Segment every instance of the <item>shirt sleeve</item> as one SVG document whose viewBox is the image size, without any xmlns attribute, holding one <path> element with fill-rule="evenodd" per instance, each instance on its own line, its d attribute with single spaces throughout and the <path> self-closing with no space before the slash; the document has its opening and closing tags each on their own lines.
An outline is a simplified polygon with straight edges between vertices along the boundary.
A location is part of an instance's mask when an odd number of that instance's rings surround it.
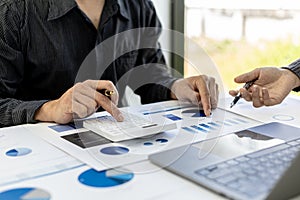
<svg viewBox="0 0 300 200">
<path fill-rule="evenodd" d="M 299 59 L 295 61 L 288 66 L 286 67 L 282 67 L 283 69 L 287 69 L 294 73 L 300 80 L 300 59 Z M 293 91 L 299 92 L 300 91 L 300 87 L 296 87 L 298 88 L 294 88 Z"/>
<path fill-rule="evenodd" d="M 20 13 L 22 8 L 13 3 L 4 3 L 0 5 L 0 127 L 15 125 L 26 123 L 31 123 L 35 122 L 34 115 L 36 111 L 45 101 L 23 101 L 16 98 L 19 86 L 22 82 L 25 73 L 24 68 L 24 58 L 22 50 L 21 37 L 21 25 L 22 23 Z"/>
<path fill-rule="evenodd" d="M 147 45 L 142 45 L 145 46 L 157 47 L 153 48 L 142 49 L 138 50 L 138 56 L 136 66 L 142 69 L 133 74 L 131 80 L 132 80 L 130 85 L 141 83 L 139 88 L 135 90 L 135 93 L 141 96 L 141 101 L 143 104 L 156 102 L 161 101 L 170 100 L 171 88 L 172 84 L 178 79 L 173 77 L 170 72 L 170 68 L 167 67 L 165 59 L 158 40 L 160 36 L 162 29 L 161 24 L 156 13 L 153 3 L 149 0 L 144 1 L 144 10 L 142 18 L 145 23 L 142 25 L 146 28 L 141 38 L 142 38 L 140 42 L 143 43 L 147 42 Z"/>
</svg>

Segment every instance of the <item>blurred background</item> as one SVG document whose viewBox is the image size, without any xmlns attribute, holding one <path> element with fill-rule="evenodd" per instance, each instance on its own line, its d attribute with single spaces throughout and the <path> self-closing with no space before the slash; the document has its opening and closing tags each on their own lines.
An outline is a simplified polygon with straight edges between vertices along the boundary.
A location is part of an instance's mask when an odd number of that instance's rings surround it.
<svg viewBox="0 0 300 200">
<path fill-rule="evenodd" d="M 273 0 L 273 1 L 259 0 L 185 0 L 185 34 L 203 47 L 214 62 L 218 68 L 223 80 L 225 88 L 237 88 L 237 86 L 233 81 L 234 77 L 240 74 L 261 66 L 283 66 L 287 65 L 300 57 L 300 6 L 299 2 L 290 0 Z M 189 66 L 185 66 L 185 75 L 188 76 L 194 73 Z"/>
<path fill-rule="evenodd" d="M 268 66 L 282 67 L 287 65 L 294 61 L 300 57 L 300 4 L 295 0 L 190 0 L 152 0 L 162 23 L 163 28 L 169 30 L 174 30 L 183 33 L 185 37 L 190 39 L 201 47 L 214 63 L 219 73 L 213 67 L 211 75 L 217 78 L 217 82 L 220 87 L 220 92 L 224 91 L 224 95 L 228 94 L 228 89 L 237 89 L 243 86 L 234 83 L 234 78 L 239 75 L 259 67 Z M 207 74 L 207 68 L 212 68 L 210 62 L 203 62 L 205 55 L 197 48 L 191 48 L 190 43 L 178 38 L 167 31 L 169 35 L 164 35 L 160 40 L 163 49 L 182 51 L 186 58 L 198 58 L 197 67 L 205 70 L 201 73 Z M 167 63 L 171 67 L 181 74 L 187 77 L 200 74 L 199 72 L 183 58 L 173 54 L 169 51 L 164 51 Z M 126 96 L 122 101 L 122 105 L 140 105 L 140 99 L 131 89 L 127 87 L 126 92 Z M 300 96 L 299 92 L 291 94 Z M 205 63 L 202 67 L 201 63 Z"/>
</svg>

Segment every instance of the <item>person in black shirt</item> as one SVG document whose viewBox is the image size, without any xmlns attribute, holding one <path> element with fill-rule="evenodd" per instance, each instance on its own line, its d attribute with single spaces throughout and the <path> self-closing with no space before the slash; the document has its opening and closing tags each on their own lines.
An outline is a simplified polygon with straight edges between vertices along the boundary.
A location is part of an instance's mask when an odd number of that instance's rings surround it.
<svg viewBox="0 0 300 200">
<path fill-rule="evenodd" d="M 264 67 L 258 68 L 250 72 L 241 75 L 235 78 L 235 82 L 240 83 L 245 83 L 254 80 L 256 80 L 253 86 L 248 90 L 243 88 L 239 90 L 243 98 L 247 101 L 252 101 L 254 107 L 271 106 L 276 105 L 281 103 L 292 90 L 298 92 L 300 91 L 300 58 L 286 67 L 279 68 L 273 67 Z M 231 90 L 229 93 L 233 96 L 237 95 L 239 91 Z"/>
<path fill-rule="evenodd" d="M 204 75 L 181 79 L 174 78 L 168 71 L 165 65 L 165 60 L 158 42 L 161 26 L 151 0 L 3 0 L 0 4 L 0 126 L 8 126 L 26 123 L 33 123 L 41 121 L 54 122 L 64 124 L 72 121 L 76 117 L 83 118 L 102 108 L 112 114 L 119 122 L 124 119 L 118 108 L 118 99 L 124 95 L 125 85 L 132 87 L 135 80 L 148 79 L 152 82 L 134 89 L 135 93 L 141 96 L 142 103 L 149 103 L 173 99 L 182 99 L 201 104 L 206 114 L 210 115 L 211 109 L 216 107 L 218 99 L 218 88 L 213 78 Z M 97 52 L 94 57 L 100 56 L 104 57 L 106 51 L 98 52 L 94 49 L 113 36 L 126 31 L 146 27 L 153 27 L 155 31 L 146 34 L 152 34 L 148 41 L 157 44 L 158 48 L 148 48 L 135 50 L 118 57 L 102 72 L 100 77 L 95 78 L 94 73 L 85 73 L 86 79 L 76 79 L 83 63 L 88 63 L 85 58 L 93 52 Z M 119 85 L 120 79 L 136 66 L 143 66 L 143 76 L 129 76 Z M 110 99 L 97 92 L 102 89 L 108 89 L 116 92 Z M 129 41 L 129 45 L 136 41 Z"/>
</svg>

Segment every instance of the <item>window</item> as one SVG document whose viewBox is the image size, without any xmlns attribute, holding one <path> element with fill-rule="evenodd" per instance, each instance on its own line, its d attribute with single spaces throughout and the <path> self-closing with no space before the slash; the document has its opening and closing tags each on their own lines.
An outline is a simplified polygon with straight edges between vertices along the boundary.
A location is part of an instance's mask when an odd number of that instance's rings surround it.
<svg viewBox="0 0 300 200">
<path fill-rule="evenodd" d="M 253 0 L 185 0 L 185 34 L 199 45 L 205 50 L 217 67 L 219 71 L 226 89 L 239 87 L 233 81 L 234 77 L 240 74 L 261 66 L 284 66 L 299 58 L 300 46 L 300 25 L 300 5 L 296 1 L 286 0 L 269 1 Z M 185 76 L 193 75 L 196 73 L 187 61 L 184 68 Z M 197 52 L 189 51 L 185 53 L 197 54 Z"/>
</svg>

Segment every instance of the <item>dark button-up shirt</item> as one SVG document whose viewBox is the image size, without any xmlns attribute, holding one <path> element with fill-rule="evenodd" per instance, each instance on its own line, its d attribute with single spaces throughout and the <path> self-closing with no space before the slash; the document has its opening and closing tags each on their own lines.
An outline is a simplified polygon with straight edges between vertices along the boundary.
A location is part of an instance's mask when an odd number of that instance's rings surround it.
<svg viewBox="0 0 300 200">
<path fill-rule="evenodd" d="M 111 64 L 103 69 L 94 71 L 95 65 L 99 68 L 101 59 L 105 58 L 105 52 L 110 58 L 114 50 L 119 50 L 120 46 L 124 47 L 143 43 L 136 38 L 112 40 L 118 45 L 108 47 L 112 50 L 106 52 L 105 48 L 100 48 L 101 51 L 95 51 L 95 47 L 110 37 L 128 30 L 145 27 L 156 27 L 155 31 L 146 31 L 152 36 L 148 39 L 157 45 L 157 41 L 160 34 L 160 24 L 151 0 L 106 0 L 98 29 L 96 29 L 88 18 L 79 8 L 74 0 L 1 0 L 0 5 L 0 126 L 7 126 L 34 122 L 34 114 L 45 102 L 58 98 L 77 82 L 98 78 L 104 80 L 109 80 L 116 84 L 122 98 L 126 84 L 132 86 L 136 94 L 141 96 L 142 103 L 148 103 L 170 99 L 168 87 L 176 80 L 168 72 L 165 66 L 165 61 L 160 48 L 143 48 L 126 52 L 120 57 L 116 56 Z M 129 70 L 143 65 L 144 73 L 139 72 L 133 77 Z M 82 63 L 85 63 L 84 68 L 91 67 L 89 73 L 78 75 Z M 89 56 L 95 60 L 91 62 L 85 60 L 92 50 L 94 56 Z M 138 81 L 140 86 L 133 86 Z M 101 71 L 100 75 L 93 73 Z M 139 83 L 146 80 L 144 85 Z M 121 77 L 126 73 L 126 78 Z M 158 63 L 152 65 L 149 63 Z"/>
</svg>

